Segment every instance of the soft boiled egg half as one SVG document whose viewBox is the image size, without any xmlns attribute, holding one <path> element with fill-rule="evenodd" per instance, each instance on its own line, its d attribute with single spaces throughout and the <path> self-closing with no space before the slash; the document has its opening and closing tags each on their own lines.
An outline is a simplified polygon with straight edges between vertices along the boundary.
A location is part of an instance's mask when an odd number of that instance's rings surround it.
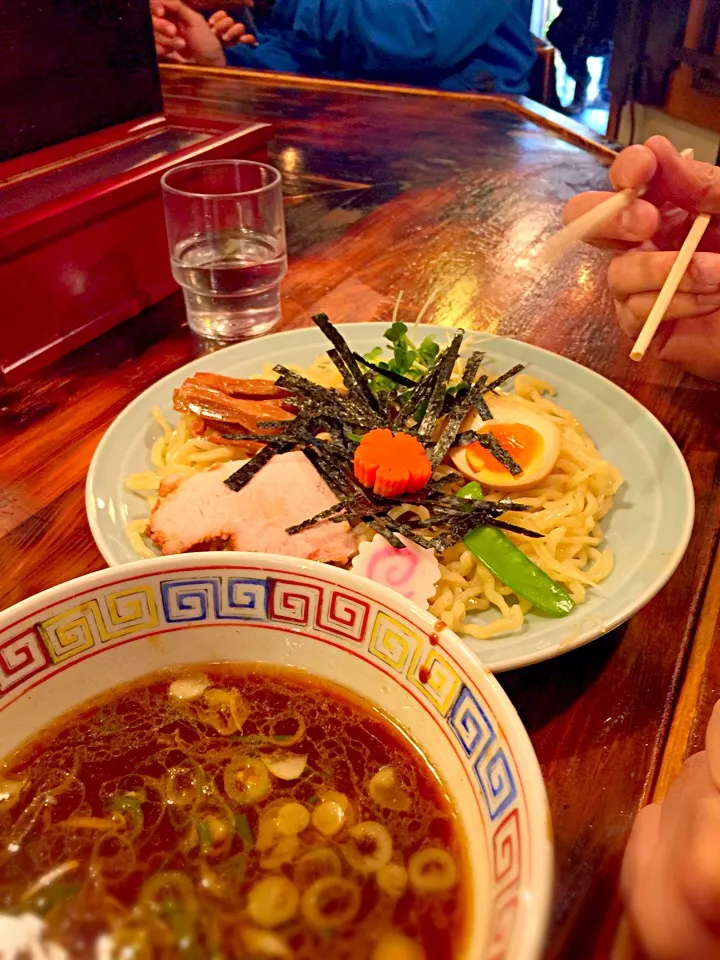
<svg viewBox="0 0 720 960">
<path fill-rule="evenodd" d="M 472 430 L 479 434 L 491 434 L 523 470 L 516 477 L 486 449 L 476 442 L 450 450 L 450 457 L 457 470 L 466 477 L 488 487 L 504 491 L 521 491 L 536 485 L 552 471 L 561 449 L 561 432 L 553 422 L 530 411 L 522 404 L 510 398 L 495 395 L 485 398 L 494 419 L 484 420 L 473 410 L 462 424 L 462 430 Z"/>
</svg>

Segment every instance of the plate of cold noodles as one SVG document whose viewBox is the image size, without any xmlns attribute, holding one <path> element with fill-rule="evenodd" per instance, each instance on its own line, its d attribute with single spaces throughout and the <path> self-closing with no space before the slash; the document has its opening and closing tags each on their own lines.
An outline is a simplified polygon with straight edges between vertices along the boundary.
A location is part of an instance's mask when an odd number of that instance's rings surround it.
<svg viewBox="0 0 720 960">
<path fill-rule="evenodd" d="M 336 564 L 397 589 L 460 635 L 489 668 L 498 671 L 553 657 L 608 632 L 649 601 L 671 575 L 687 546 L 695 507 L 688 469 L 673 439 L 646 409 L 609 381 L 571 361 L 517 341 L 399 322 L 335 326 L 322 314 L 313 327 L 230 348 L 187 365 L 147 390 L 120 415 L 99 445 L 88 476 L 86 505 L 93 535 L 107 562 L 114 565 L 143 557 L 208 549 L 257 550 Z"/>
</svg>

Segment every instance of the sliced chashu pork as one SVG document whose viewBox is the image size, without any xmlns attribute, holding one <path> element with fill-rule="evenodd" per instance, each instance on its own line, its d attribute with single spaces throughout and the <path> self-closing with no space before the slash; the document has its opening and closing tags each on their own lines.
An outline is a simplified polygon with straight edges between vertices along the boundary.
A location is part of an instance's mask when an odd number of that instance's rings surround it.
<svg viewBox="0 0 720 960">
<path fill-rule="evenodd" d="M 160 497 L 151 514 L 148 533 L 164 554 L 183 553 L 198 547 L 225 545 L 235 550 L 272 553 L 322 561 L 346 562 L 358 549 L 347 523 L 323 521 L 308 529 L 290 536 L 285 530 L 337 504 L 337 499 L 313 465 L 301 451 L 275 455 L 240 491 L 232 491 L 223 481 L 238 469 L 238 463 L 226 463 L 187 477 L 169 478 L 160 485 Z"/>
</svg>

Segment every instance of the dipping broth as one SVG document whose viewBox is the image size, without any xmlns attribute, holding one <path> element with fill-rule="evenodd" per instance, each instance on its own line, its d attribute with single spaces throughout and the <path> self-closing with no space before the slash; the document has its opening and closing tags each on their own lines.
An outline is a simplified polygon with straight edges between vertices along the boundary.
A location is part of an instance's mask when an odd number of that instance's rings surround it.
<svg viewBox="0 0 720 960">
<path fill-rule="evenodd" d="M 57 721 L 0 765 L 0 915 L 43 919 L 42 936 L 75 958 L 245 960 L 268 957 L 297 960 L 458 960 L 467 928 L 469 883 L 460 824 L 441 781 L 413 742 L 387 717 L 342 688 L 297 671 L 263 666 L 210 664 L 177 671 L 163 671 L 116 689 Z"/>
</svg>

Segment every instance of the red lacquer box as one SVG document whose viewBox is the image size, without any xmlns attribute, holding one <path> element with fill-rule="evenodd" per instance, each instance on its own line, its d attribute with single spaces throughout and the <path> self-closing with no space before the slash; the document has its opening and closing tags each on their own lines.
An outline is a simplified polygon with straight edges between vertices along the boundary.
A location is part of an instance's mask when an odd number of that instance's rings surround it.
<svg viewBox="0 0 720 960">
<path fill-rule="evenodd" d="M 160 186 L 161 175 L 176 163 L 213 158 L 240 158 L 264 160 L 271 129 L 267 124 L 198 118 L 155 116 L 112 127 L 0 163 L 0 380 L 10 384 L 177 290 L 170 271 Z"/>
</svg>

